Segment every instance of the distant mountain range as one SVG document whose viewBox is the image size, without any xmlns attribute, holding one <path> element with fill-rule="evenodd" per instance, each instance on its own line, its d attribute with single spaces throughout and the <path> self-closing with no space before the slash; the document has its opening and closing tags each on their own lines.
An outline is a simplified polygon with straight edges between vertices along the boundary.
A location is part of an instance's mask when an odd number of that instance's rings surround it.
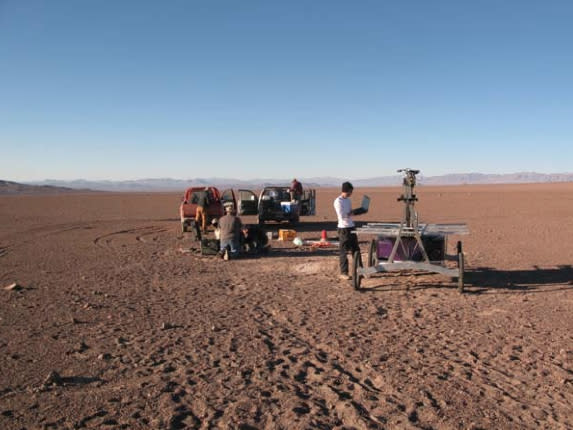
<svg viewBox="0 0 573 430">
<path fill-rule="evenodd" d="M 48 185 L 36 185 L 24 184 L 10 181 L 0 180 L 0 195 L 33 194 L 55 194 L 71 192 L 77 192 L 80 190 L 67 187 Z M 92 191 L 90 190 L 81 190 L 84 191 Z"/>
<path fill-rule="evenodd" d="M 23 187 L 31 185 L 45 187 L 58 187 L 64 189 L 132 192 L 157 191 L 181 191 L 190 186 L 201 186 L 212 185 L 222 188 L 228 187 L 239 188 L 260 188 L 267 185 L 288 185 L 292 179 L 259 179 L 245 180 L 211 177 L 213 178 L 197 178 L 184 180 L 167 178 L 131 180 L 123 181 L 93 181 L 80 179 L 68 181 L 47 179 L 43 181 L 19 184 Z M 462 173 L 437 176 L 430 176 L 418 175 L 418 185 L 498 184 L 526 183 L 573 182 L 573 173 L 546 174 L 531 172 L 520 172 L 504 174 Z M 355 187 L 390 186 L 400 185 L 402 180 L 400 175 L 393 175 L 363 179 L 324 177 L 299 178 L 303 185 L 315 187 L 337 187 L 346 180 L 350 180 Z"/>
</svg>

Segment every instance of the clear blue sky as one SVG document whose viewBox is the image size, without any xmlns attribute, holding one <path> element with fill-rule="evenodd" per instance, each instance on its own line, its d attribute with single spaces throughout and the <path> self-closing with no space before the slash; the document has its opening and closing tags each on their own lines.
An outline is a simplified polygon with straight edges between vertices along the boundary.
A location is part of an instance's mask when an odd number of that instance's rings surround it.
<svg viewBox="0 0 573 430">
<path fill-rule="evenodd" d="M 226 177 L 245 179 L 326 176 L 363 178 L 393 174 L 398 167 L 420 168 L 425 176 L 459 172 L 496 173 L 526 171 L 550 173 L 573 172 L 573 1 L 431 0 L 321 1 L 156 1 L 0 0 L 0 179 L 27 181 L 46 179 L 108 179 Z"/>
</svg>

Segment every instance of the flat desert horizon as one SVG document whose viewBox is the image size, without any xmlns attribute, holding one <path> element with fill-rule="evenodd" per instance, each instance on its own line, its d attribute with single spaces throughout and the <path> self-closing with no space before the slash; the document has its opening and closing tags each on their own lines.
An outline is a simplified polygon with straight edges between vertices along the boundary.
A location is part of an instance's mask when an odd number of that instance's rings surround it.
<svg viewBox="0 0 573 430">
<path fill-rule="evenodd" d="M 422 223 L 468 223 L 469 235 L 449 238 L 448 251 L 453 254 L 456 241 L 462 239 L 466 262 L 465 293 L 458 292 L 456 281 L 440 275 L 412 272 L 379 274 L 363 280 L 360 292 L 338 277 L 338 249 L 296 248 L 292 243 L 272 240 L 269 254 L 226 261 L 202 254 L 189 233 L 182 234 L 177 211 L 182 193 L 82 193 L 0 196 L 0 429 L 74 428 L 177 429 L 381 429 L 573 429 L 573 183 L 545 184 L 437 186 L 417 187 L 419 217 Z M 371 196 L 370 213 L 354 218 L 361 223 L 401 220 L 400 187 L 356 188 L 352 198 L 357 207 L 363 194 Z M 317 188 L 317 215 L 303 218 L 296 231 L 304 239 L 319 239 L 323 229 L 334 240 L 337 220 L 332 205 L 338 189 Z M 362 240 L 360 249 L 365 256 L 369 242 Z M 279 224 L 269 224 L 266 228 L 276 234 Z"/>
</svg>

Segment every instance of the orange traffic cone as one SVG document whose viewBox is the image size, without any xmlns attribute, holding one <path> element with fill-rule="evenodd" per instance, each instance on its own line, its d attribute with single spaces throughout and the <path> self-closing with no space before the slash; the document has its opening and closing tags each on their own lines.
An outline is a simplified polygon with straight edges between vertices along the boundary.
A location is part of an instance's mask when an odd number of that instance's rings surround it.
<svg viewBox="0 0 573 430">
<path fill-rule="evenodd" d="M 327 235 L 326 230 L 322 230 L 321 235 L 321 242 L 326 242 L 327 240 Z"/>
</svg>

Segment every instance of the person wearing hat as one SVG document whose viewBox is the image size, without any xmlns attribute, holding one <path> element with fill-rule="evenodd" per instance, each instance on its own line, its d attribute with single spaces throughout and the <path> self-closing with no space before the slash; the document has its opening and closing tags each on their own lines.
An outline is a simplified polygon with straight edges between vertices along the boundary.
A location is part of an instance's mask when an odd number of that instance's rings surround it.
<svg viewBox="0 0 573 430">
<path fill-rule="evenodd" d="M 218 219 L 218 223 L 220 238 L 220 248 L 221 254 L 225 260 L 238 256 L 240 248 L 240 238 L 242 234 L 242 223 L 239 217 L 235 215 L 234 206 L 233 204 L 225 204 L 224 208 L 225 210 L 225 215 Z"/>
<path fill-rule="evenodd" d="M 353 191 L 353 185 L 349 182 L 343 182 L 341 189 L 341 193 L 334 201 L 334 206 L 337 216 L 337 227 L 339 239 L 339 263 L 340 273 L 339 278 L 342 280 L 350 280 L 347 253 L 354 254 L 355 251 L 359 251 L 358 240 L 355 231 L 355 225 L 352 219 L 353 214 L 358 215 L 357 211 L 353 211 L 350 198 Z"/>
</svg>

